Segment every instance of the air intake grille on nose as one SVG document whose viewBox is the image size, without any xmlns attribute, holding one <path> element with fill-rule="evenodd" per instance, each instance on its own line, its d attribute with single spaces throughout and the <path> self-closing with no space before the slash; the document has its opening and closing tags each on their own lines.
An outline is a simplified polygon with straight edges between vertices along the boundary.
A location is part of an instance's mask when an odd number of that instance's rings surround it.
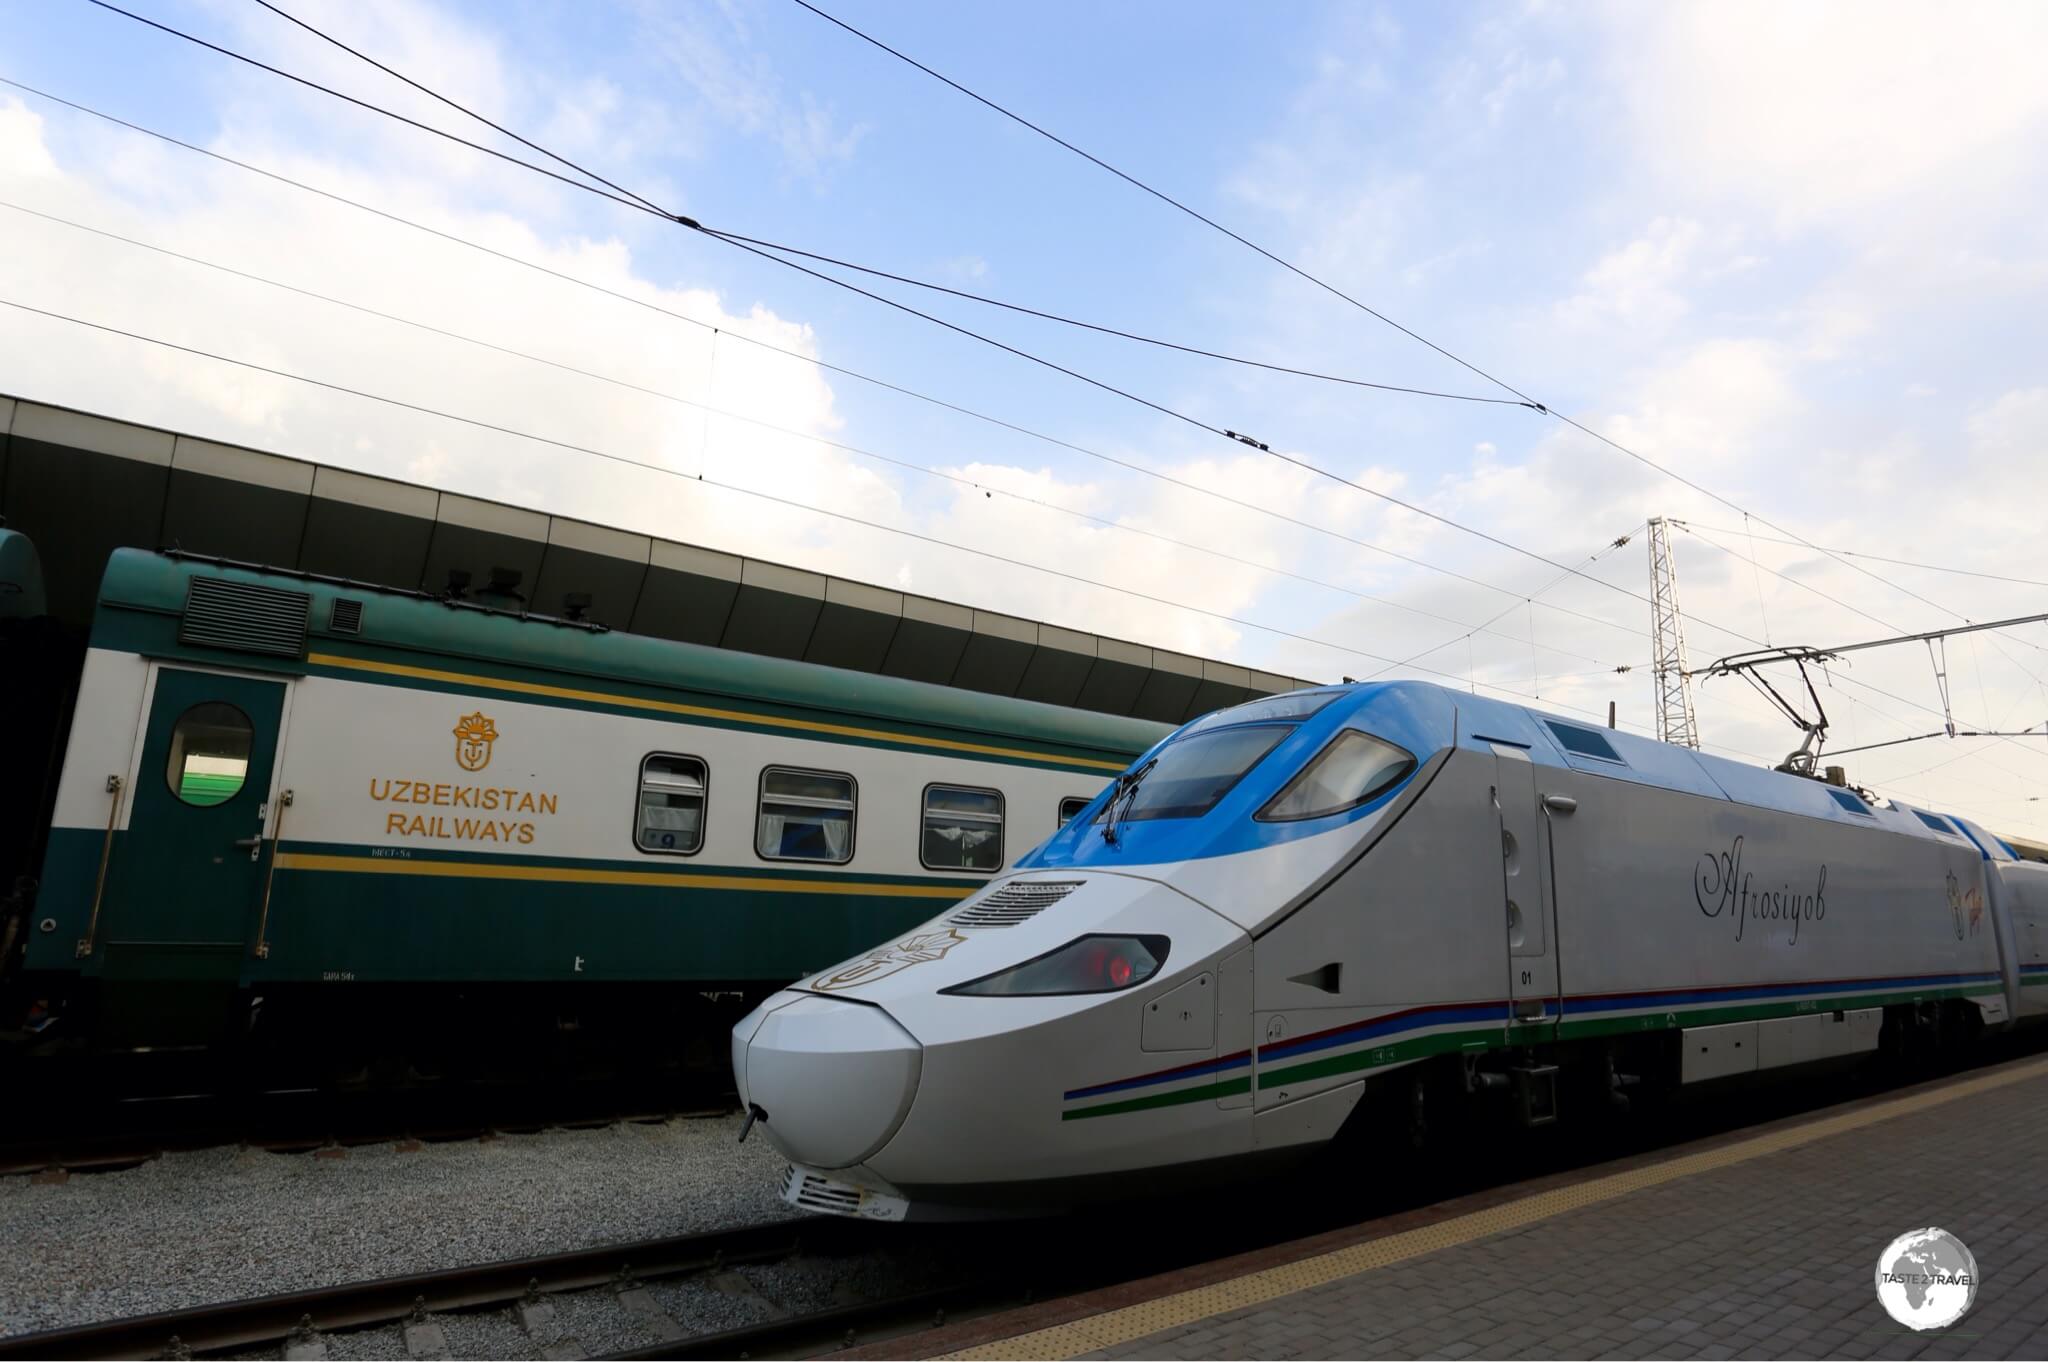
<svg viewBox="0 0 2048 1362">
<path fill-rule="evenodd" d="M 337 597 L 332 601 L 329 622 L 329 631 L 341 634 L 360 634 L 363 615 L 363 602 L 358 599 Z"/>
<path fill-rule="evenodd" d="M 948 921 L 954 925 L 972 927 L 1005 927 L 1023 922 L 1064 897 L 1079 885 L 1080 881 L 1047 881 L 1043 882 L 1013 882 L 1000 887 L 986 897 L 954 914 Z"/>
<path fill-rule="evenodd" d="M 786 1175 L 784 1193 L 785 1199 L 801 1208 L 825 1214 L 856 1215 L 859 1211 L 861 1198 L 858 1189 L 833 1182 L 817 1175 L 804 1172 L 792 1166 Z"/>
<path fill-rule="evenodd" d="M 312 598 L 310 594 L 204 576 L 190 578 L 179 637 L 182 644 L 295 657 L 303 655 Z"/>
</svg>

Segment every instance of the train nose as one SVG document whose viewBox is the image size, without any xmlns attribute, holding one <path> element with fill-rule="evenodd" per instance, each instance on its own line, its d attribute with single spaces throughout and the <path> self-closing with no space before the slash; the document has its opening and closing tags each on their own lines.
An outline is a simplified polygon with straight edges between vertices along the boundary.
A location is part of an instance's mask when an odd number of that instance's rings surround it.
<svg viewBox="0 0 2048 1362">
<path fill-rule="evenodd" d="M 790 1161 L 820 1169 L 842 1168 L 862 1162 L 892 1137 L 909 1109 L 921 1073 L 922 1051 L 918 1042 L 879 1007 L 808 995 L 769 1012 L 747 1043 L 744 1064 L 746 1100 L 765 1114 L 763 1128 Z"/>
</svg>

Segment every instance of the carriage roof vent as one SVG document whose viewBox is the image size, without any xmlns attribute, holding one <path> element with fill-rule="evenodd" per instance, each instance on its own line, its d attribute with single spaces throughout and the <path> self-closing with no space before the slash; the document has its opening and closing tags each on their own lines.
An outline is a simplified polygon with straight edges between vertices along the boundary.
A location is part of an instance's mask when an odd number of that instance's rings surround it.
<svg viewBox="0 0 2048 1362">
<path fill-rule="evenodd" d="M 1079 886 L 1080 881 L 1014 881 L 1000 887 L 986 897 L 955 913 L 948 920 L 950 925 L 989 928 L 1016 925 L 1029 919 Z"/>
<path fill-rule="evenodd" d="M 336 597 L 331 604 L 328 626 L 332 633 L 353 635 L 360 634 L 364 605 L 360 599 Z"/>
<path fill-rule="evenodd" d="M 312 596 L 308 593 L 206 576 L 190 578 L 179 635 L 181 644 L 298 658 L 304 654 Z"/>
<path fill-rule="evenodd" d="M 1562 747 L 1571 755 L 1626 765 L 1620 755 L 1607 738 L 1597 731 L 1546 719 L 1545 724 Z"/>
</svg>

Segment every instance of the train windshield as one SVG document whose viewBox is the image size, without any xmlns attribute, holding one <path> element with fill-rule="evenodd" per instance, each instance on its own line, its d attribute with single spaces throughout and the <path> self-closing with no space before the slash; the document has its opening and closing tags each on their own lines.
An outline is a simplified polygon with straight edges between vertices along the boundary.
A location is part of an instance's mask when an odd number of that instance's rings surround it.
<svg viewBox="0 0 2048 1362">
<path fill-rule="evenodd" d="M 1293 723 L 1239 725 L 1195 733 L 1172 741 L 1141 774 L 1138 784 L 1117 812 L 1118 821 L 1199 817 L 1219 802 L 1260 759 L 1293 730 Z M 1114 799 L 1108 807 L 1119 807 Z"/>
</svg>

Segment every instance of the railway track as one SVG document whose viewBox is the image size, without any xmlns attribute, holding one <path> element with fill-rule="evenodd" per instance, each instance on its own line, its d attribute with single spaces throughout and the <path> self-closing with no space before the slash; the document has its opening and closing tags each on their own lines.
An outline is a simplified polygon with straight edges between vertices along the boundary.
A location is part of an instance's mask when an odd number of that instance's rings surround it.
<svg viewBox="0 0 2048 1362">
<path fill-rule="evenodd" d="M 111 1100 L 77 1097 L 59 1106 L 22 1097 L 12 1129 L 0 1137 L 0 1175 L 85 1173 L 131 1167 L 167 1153 L 236 1144 L 281 1152 L 308 1152 L 405 1141 L 433 1143 L 563 1127 L 573 1128 L 729 1112 L 737 1101 L 725 1081 L 686 1084 L 609 1084 L 578 1087 L 541 1085 L 361 1093 L 292 1089 L 258 1092 L 213 1090 Z"/>
<path fill-rule="evenodd" d="M 427 1314 L 520 1304 L 544 1306 L 550 1294 L 611 1285 L 626 1297 L 642 1282 L 789 1257 L 799 1252 L 842 1253 L 859 1247 L 877 1232 L 874 1226 L 842 1219 L 800 1219 L 547 1255 L 267 1296 L 0 1339 L 0 1359 L 79 1359 L 198 1356 L 309 1343 L 322 1334 L 421 1319 Z"/>
<path fill-rule="evenodd" d="M 331 1333 L 402 1324 L 438 1330 L 430 1316 L 516 1307 L 533 1356 L 546 1352 L 528 1320 L 573 1293 L 606 1287 L 650 1343 L 605 1355 L 626 1358 L 801 1357 L 910 1337 L 928 1328 L 1056 1295 L 1105 1287 L 1507 1185 L 1621 1158 L 1633 1158 L 1845 1102 L 1866 1100 L 1930 1075 L 1863 1073 L 1757 1091 L 1739 1102 L 1708 1106 L 1643 1125 L 1588 1128 L 1572 1140 L 1530 1144 L 1489 1173 L 1475 1172 L 1472 1160 L 1422 1158 L 1395 1178 L 1365 1178 L 1355 1166 L 1338 1179 L 1327 1166 L 1197 1198 L 1106 1209 L 1078 1236 L 1070 1219 L 924 1227 L 806 1218 L 341 1285 L 0 1339 L 0 1359 L 201 1356 L 279 1349 L 288 1357 L 326 1357 L 321 1339 Z M 921 1289 L 894 1290 L 918 1275 L 884 1268 L 863 1299 L 795 1312 L 737 1329 L 693 1333 L 649 1296 L 646 1285 L 804 1256 L 881 1258 L 918 1243 L 958 1269 Z M 2048 1050 L 2035 1042 L 1997 1046 L 1963 1070 Z M 435 1332 L 404 1348 L 420 1356 L 447 1355 Z"/>
</svg>

